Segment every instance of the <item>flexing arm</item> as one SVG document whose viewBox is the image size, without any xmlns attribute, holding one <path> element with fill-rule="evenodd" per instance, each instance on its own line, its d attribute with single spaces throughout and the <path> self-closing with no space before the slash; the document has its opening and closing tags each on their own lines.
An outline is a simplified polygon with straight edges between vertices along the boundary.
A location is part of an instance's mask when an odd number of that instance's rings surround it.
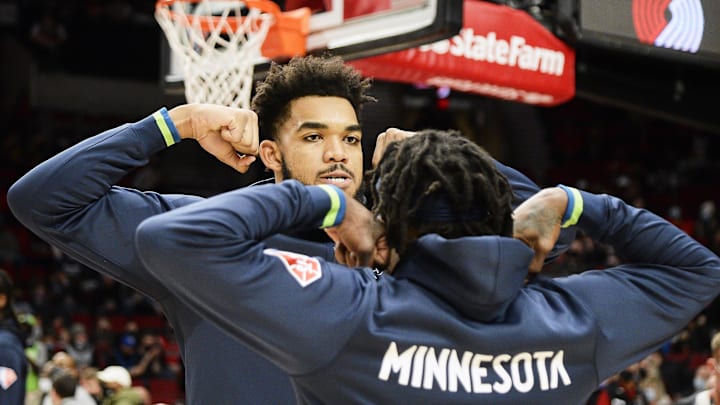
<svg viewBox="0 0 720 405">
<path fill-rule="evenodd" d="M 603 270 L 590 271 L 556 281 L 575 293 L 576 297 L 594 313 L 600 330 L 596 354 L 599 379 L 607 377 L 625 366 L 638 361 L 672 337 L 715 298 L 720 290 L 720 258 L 676 227 L 649 211 L 633 207 L 614 197 L 569 189 L 570 203 L 574 215 L 565 215 L 565 219 L 577 217 L 577 226 L 599 242 L 612 246 L 629 264 Z M 556 188 L 555 193 L 564 193 Z"/>
<path fill-rule="evenodd" d="M 330 360 L 351 335 L 361 315 L 359 309 L 367 298 L 367 289 L 358 288 L 358 284 L 376 285 L 371 272 L 355 271 L 318 259 L 292 253 L 265 249 L 264 238 L 277 233 L 337 225 L 343 220 L 346 200 L 341 191 L 333 186 L 304 186 L 292 179 L 279 184 L 252 187 L 225 193 L 185 207 L 150 218 L 137 227 L 136 246 L 144 264 L 177 296 L 193 307 L 197 312 L 269 358 L 289 373 L 305 373 Z"/>
<path fill-rule="evenodd" d="M 165 288 L 145 271 L 135 254 L 132 242 L 136 226 L 145 218 L 199 200 L 197 196 L 162 195 L 114 186 L 132 170 L 146 165 L 150 156 L 186 138 L 198 137 L 202 146 L 220 158 L 230 143 L 249 153 L 257 149 L 257 140 L 252 141 L 253 132 L 244 138 L 237 128 L 244 129 L 238 122 L 252 121 L 254 112 L 217 106 L 190 105 L 178 107 L 167 113 L 164 109 L 136 123 L 124 125 L 87 139 L 44 162 L 25 175 L 12 186 L 8 193 L 8 202 L 13 213 L 20 222 L 44 240 L 88 266 L 111 276 L 155 298 L 161 297 L 165 292 Z M 233 131 L 229 131 L 226 124 L 230 124 Z M 226 138 L 221 138 L 224 129 Z"/>
</svg>

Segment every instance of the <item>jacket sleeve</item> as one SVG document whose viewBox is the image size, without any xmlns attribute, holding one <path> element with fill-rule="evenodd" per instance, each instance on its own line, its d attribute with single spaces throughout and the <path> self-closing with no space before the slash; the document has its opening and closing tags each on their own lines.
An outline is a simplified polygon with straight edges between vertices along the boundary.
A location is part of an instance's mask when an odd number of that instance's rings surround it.
<svg viewBox="0 0 720 405">
<path fill-rule="evenodd" d="M 143 268 L 135 253 L 133 242 L 135 228 L 145 218 L 200 199 L 196 197 L 175 195 L 163 195 L 115 186 L 119 181 L 132 170 L 147 164 L 149 157 L 178 141 L 161 130 L 162 118 L 159 112 L 136 123 L 124 125 L 89 138 L 60 153 L 31 170 L 10 187 L 7 198 L 10 208 L 19 221 L 46 242 L 60 249 L 73 258 L 95 270 L 108 275 L 156 299 L 167 293 L 164 287 Z"/>
<path fill-rule="evenodd" d="M 540 190 L 539 186 L 526 176 L 520 172 L 495 160 L 495 164 L 498 170 L 506 176 L 513 191 L 513 209 L 529 198 Z M 559 256 L 567 251 L 570 245 L 574 240 L 576 236 L 576 230 L 571 227 L 561 229 L 559 237 L 554 247 L 544 260 L 546 264 L 552 261 Z"/>
<path fill-rule="evenodd" d="M 589 271 L 558 280 L 573 292 L 584 305 L 595 315 L 600 331 L 595 355 L 600 380 L 620 370 L 617 365 L 628 365 L 638 361 L 676 334 L 714 299 L 720 291 L 720 258 L 676 227 L 649 211 L 633 207 L 614 197 L 581 192 L 583 208 L 577 225 L 596 240 L 613 247 L 629 264 L 602 270 Z"/>
<path fill-rule="evenodd" d="M 14 337 L 10 337 L 8 333 L 0 331 L 0 378 L 0 404 L 17 405 L 23 405 L 26 393 L 25 388 L 28 364 L 26 359 L 20 342 L 13 343 Z"/>
<path fill-rule="evenodd" d="M 293 374 L 306 373 L 330 361 L 352 335 L 363 315 L 370 307 L 367 303 L 374 291 L 375 281 L 370 271 L 359 269 L 354 271 L 319 258 L 266 248 L 264 241 L 270 235 L 291 230 L 309 229 L 341 222 L 345 196 L 333 186 L 304 186 L 292 179 L 276 185 L 265 185 L 232 191 L 146 220 L 137 228 L 136 247 L 145 265 L 178 297 L 203 316 L 270 359 L 287 372 Z M 333 199 L 327 189 L 336 193 Z M 340 215 L 329 215 L 334 210 Z"/>
</svg>

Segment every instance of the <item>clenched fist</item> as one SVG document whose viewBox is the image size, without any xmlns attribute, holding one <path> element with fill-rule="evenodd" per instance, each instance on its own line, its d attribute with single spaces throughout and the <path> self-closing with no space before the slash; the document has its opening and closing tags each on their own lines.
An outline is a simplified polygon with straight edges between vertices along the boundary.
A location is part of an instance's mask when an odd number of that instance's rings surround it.
<svg viewBox="0 0 720 405">
<path fill-rule="evenodd" d="M 191 138 L 196 140 L 202 148 L 224 163 L 241 173 L 247 172 L 250 166 L 255 160 L 258 152 L 259 134 L 257 115 L 250 110 L 211 104 L 188 104 L 175 107 L 168 112 L 182 139 Z"/>
</svg>

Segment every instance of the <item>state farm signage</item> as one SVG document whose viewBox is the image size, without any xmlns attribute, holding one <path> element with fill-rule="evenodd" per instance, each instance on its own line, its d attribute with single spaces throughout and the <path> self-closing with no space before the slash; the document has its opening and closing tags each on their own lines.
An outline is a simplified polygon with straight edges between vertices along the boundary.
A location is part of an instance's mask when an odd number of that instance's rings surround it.
<svg viewBox="0 0 720 405">
<path fill-rule="evenodd" d="M 476 35 L 473 28 L 463 28 L 459 35 L 454 37 L 450 40 L 440 41 L 432 44 L 419 47 L 420 52 L 434 52 L 440 55 L 449 54 L 453 56 L 504 66 L 515 67 L 525 70 L 557 76 L 562 76 L 565 65 L 565 55 L 562 51 L 530 45 L 524 37 L 516 35 L 510 36 L 508 40 L 498 39 L 496 32 L 489 32 L 486 36 Z"/>
<path fill-rule="evenodd" d="M 575 94 L 574 50 L 558 39 L 528 14 L 508 7 L 479 1 L 466 0 L 464 4 L 464 27 L 459 34 L 450 39 L 406 50 L 348 62 L 366 75 L 382 80 L 445 86 L 461 91 L 477 93 L 493 97 L 526 103 L 551 106 L 570 100 Z"/>
</svg>

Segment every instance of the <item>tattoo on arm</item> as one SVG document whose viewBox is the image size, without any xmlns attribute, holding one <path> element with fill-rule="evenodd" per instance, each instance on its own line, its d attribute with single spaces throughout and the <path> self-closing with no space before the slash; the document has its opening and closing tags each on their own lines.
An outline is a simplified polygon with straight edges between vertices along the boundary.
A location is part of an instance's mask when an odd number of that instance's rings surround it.
<svg viewBox="0 0 720 405">
<path fill-rule="evenodd" d="M 562 218 L 552 209 L 545 207 L 537 207 L 528 213 L 524 220 L 516 224 L 516 230 L 521 233 L 523 233 L 528 230 L 535 230 L 538 234 L 542 235 L 550 233 L 555 225 L 560 222 Z"/>
</svg>

